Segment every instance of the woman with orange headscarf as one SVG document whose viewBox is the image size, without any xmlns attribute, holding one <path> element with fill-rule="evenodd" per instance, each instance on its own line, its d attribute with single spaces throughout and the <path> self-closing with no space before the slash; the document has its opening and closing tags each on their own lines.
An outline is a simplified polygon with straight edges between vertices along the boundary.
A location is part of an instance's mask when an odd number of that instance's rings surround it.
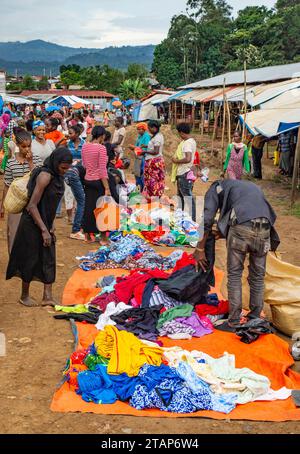
<svg viewBox="0 0 300 454">
<path fill-rule="evenodd" d="M 148 131 L 148 127 L 147 123 L 139 123 L 137 126 L 138 136 L 137 140 L 135 144 L 128 147 L 135 153 L 134 170 L 134 174 L 136 179 L 136 183 L 140 188 L 142 193 L 144 187 L 144 168 L 145 160 L 143 155 L 140 155 L 141 152 L 146 152 L 148 148 L 148 145 L 151 139 L 151 137 Z"/>
</svg>

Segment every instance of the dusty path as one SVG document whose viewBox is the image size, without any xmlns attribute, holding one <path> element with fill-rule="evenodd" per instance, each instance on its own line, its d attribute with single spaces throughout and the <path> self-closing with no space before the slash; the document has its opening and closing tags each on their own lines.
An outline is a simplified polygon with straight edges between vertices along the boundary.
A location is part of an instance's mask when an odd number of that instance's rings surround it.
<svg viewBox="0 0 300 454">
<path fill-rule="evenodd" d="M 28 309 L 17 304 L 20 287 L 18 280 L 6 282 L 4 276 L 7 263 L 6 240 L 6 227 L 4 222 L 0 220 L 0 267 L 1 271 L 0 314 L 0 331 L 7 336 L 7 356 L 0 359 L 0 432 L 13 434 L 18 433 L 64 433 L 117 434 L 127 432 L 149 434 L 164 433 L 168 434 L 181 433 L 187 434 L 202 433 L 277 433 L 300 433 L 300 426 L 298 422 L 280 423 L 255 423 L 244 421 L 217 421 L 205 419 L 197 419 L 181 418 L 177 420 L 127 417 L 121 416 L 102 416 L 90 414 L 66 414 L 52 413 L 49 408 L 54 391 L 61 378 L 61 371 L 68 356 L 72 353 L 73 337 L 68 322 L 53 320 L 51 309 L 43 308 Z M 294 264 L 300 265 L 300 219 L 280 214 L 285 213 L 289 192 L 269 182 L 263 184 L 275 207 L 279 213 L 278 228 L 282 238 L 281 250 L 285 259 Z M 68 239 L 69 228 L 63 219 L 57 222 L 58 249 L 57 268 L 58 277 L 54 293 L 59 301 L 66 282 L 77 266 L 73 256 L 87 252 L 88 246 Z M 218 256 L 217 265 L 223 268 L 225 263 L 225 248 L 221 241 L 218 246 Z M 41 285 L 33 284 L 33 296 L 38 299 L 41 297 Z M 203 194 L 207 187 L 197 183 L 197 195 Z M 23 344 L 21 340 L 28 337 L 31 342 Z"/>
</svg>

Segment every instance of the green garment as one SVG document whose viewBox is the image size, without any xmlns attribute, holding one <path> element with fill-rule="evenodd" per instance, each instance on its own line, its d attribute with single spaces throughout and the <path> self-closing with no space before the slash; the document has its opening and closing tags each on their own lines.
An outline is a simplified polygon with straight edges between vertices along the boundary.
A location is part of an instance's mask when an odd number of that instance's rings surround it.
<svg viewBox="0 0 300 454">
<path fill-rule="evenodd" d="M 194 309 L 193 305 L 187 304 L 183 304 L 185 305 L 178 306 L 174 308 L 170 309 L 160 315 L 159 320 L 158 319 L 157 329 L 161 329 L 165 323 L 173 320 L 177 318 L 185 317 L 189 317 L 191 316 Z"/>
<path fill-rule="evenodd" d="M 88 312 L 88 308 L 84 305 L 68 306 L 61 306 L 57 305 L 56 307 L 55 305 L 55 311 L 59 312 L 70 313 L 78 313 L 76 314 L 86 313 Z"/>
<path fill-rule="evenodd" d="M 91 354 L 86 357 L 84 362 L 88 369 L 93 371 L 96 369 L 97 365 L 106 365 L 109 363 L 109 359 L 107 359 L 101 356 L 91 355 Z"/>
<path fill-rule="evenodd" d="M 250 173 L 250 165 L 249 154 L 248 149 L 246 145 L 244 145 L 244 149 L 243 168 L 247 171 L 245 172 Z M 232 144 L 229 144 L 227 150 L 226 159 L 224 167 L 224 171 L 227 171 L 228 165 L 231 157 L 231 153 L 234 147 L 234 146 L 233 142 Z"/>
<path fill-rule="evenodd" d="M 6 168 L 7 162 L 9 158 L 9 152 L 8 143 L 10 142 L 10 138 L 5 138 L 3 142 L 3 146 L 4 156 L 1 165 L 1 170 L 4 172 Z"/>
</svg>

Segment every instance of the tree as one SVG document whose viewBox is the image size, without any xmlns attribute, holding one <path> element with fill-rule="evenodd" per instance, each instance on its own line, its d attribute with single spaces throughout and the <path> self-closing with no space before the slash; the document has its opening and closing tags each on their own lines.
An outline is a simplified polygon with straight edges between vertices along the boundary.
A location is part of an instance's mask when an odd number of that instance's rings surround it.
<svg viewBox="0 0 300 454">
<path fill-rule="evenodd" d="M 36 88 L 36 84 L 33 79 L 30 75 L 25 75 L 23 79 L 23 81 L 22 85 L 24 90 L 35 90 Z"/>
<path fill-rule="evenodd" d="M 168 88 L 176 88 L 179 86 L 184 84 L 184 77 L 182 69 L 182 65 L 180 63 L 180 58 L 177 57 L 174 52 L 171 55 L 170 48 L 170 44 L 168 38 L 161 43 L 161 44 L 156 47 L 154 54 L 154 58 L 153 65 L 152 69 L 160 83 Z"/>
<path fill-rule="evenodd" d="M 47 76 L 43 76 L 43 78 L 38 82 L 37 86 L 39 90 L 44 90 L 48 89 L 48 78 Z"/>
<path fill-rule="evenodd" d="M 138 79 L 126 79 L 120 86 L 118 92 L 119 96 L 124 100 L 133 99 L 139 99 L 144 97 L 149 91 L 147 87 L 144 82 Z"/>
<path fill-rule="evenodd" d="M 177 86 L 189 83 L 200 78 L 205 78 L 218 73 L 223 70 L 229 58 L 229 56 L 224 45 L 226 36 L 231 33 L 232 23 L 231 12 L 231 8 L 225 0 L 188 0 L 187 5 L 187 14 L 183 14 L 173 17 L 167 39 L 162 42 L 155 50 L 153 69 L 159 81 L 165 85 L 175 87 L 174 83 L 177 82 Z M 171 68 L 170 76 L 168 76 L 168 72 Z"/>
<path fill-rule="evenodd" d="M 146 79 L 148 76 L 149 78 L 149 72 L 146 66 L 141 64 L 133 63 L 128 66 L 127 71 L 125 75 L 125 79 Z"/>
<path fill-rule="evenodd" d="M 75 71 L 71 69 L 68 69 L 61 73 L 61 80 L 62 84 L 67 86 L 68 87 L 71 85 L 81 85 L 82 80 L 82 76 L 80 71 L 76 72 Z"/>
</svg>

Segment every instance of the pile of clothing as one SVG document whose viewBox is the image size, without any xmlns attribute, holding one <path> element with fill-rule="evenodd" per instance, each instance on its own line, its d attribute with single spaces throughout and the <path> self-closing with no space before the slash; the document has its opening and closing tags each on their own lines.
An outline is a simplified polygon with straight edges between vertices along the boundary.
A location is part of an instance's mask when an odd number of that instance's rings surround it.
<svg viewBox="0 0 300 454">
<path fill-rule="evenodd" d="M 68 307 L 55 306 L 57 311 L 63 311 L 63 314 L 57 315 L 57 319 L 70 319 L 95 324 L 98 330 L 102 330 L 107 326 L 115 326 L 120 330 L 129 332 L 142 339 L 155 341 L 160 337 L 166 336 L 172 339 L 190 339 L 194 337 L 200 337 L 211 334 L 214 328 L 213 324 L 221 318 L 225 318 L 229 311 L 229 303 L 224 301 L 219 301 L 218 296 L 208 294 L 211 282 L 208 281 L 209 273 L 204 273 L 201 269 L 198 273 L 195 268 L 195 260 L 193 256 L 183 252 L 181 257 L 176 263 L 173 273 L 168 273 L 158 268 L 148 269 L 132 270 L 129 275 L 120 277 L 107 276 L 98 281 L 96 285 L 100 289 L 99 294 L 86 305 L 66 308 Z"/>
<path fill-rule="evenodd" d="M 178 347 L 170 348 L 164 348 L 155 343 L 138 339 L 134 334 L 119 330 L 114 326 L 106 326 L 96 337 L 94 342 L 88 349 L 75 352 L 71 357 L 64 375 L 71 389 L 81 396 L 84 401 L 99 404 L 112 404 L 120 400 L 139 410 L 150 409 L 158 409 L 162 411 L 186 414 L 204 410 L 212 410 L 223 413 L 228 414 L 238 405 L 256 401 L 285 400 L 291 396 L 291 391 L 284 388 L 278 391 L 273 391 L 268 378 L 258 374 L 247 368 L 239 369 L 235 367 L 235 357 L 226 353 L 220 358 L 216 359 L 198 351 L 188 352 Z"/>
<path fill-rule="evenodd" d="M 84 271 L 122 268 L 127 270 L 146 269 L 152 269 L 169 270 L 175 267 L 176 263 L 183 255 L 183 251 L 179 250 L 175 251 L 167 257 L 163 257 L 154 250 L 145 239 L 133 234 L 124 235 L 121 233 L 114 233 L 110 235 L 110 245 L 107 247 L 101 247 L 98 251 L 89 253 L 85 256 L 76 258 L 80 262 L 79 267 Z"/>
<path fill-rule="evenodd" d="M 154 244 L 173 246 L 195 246 L 200 238 L 199 224 L 193 221 L 189 215 L 180 209 L 172 210 L 167 206 L 162 205 L 152 208 L 150 204 L 146 209 L 142 207 L 131 210 L 129 209 L 126 215 L 122 216 L 121 227 L 121 231 L 140 231 L 144 238 Z"/>
</svg>

